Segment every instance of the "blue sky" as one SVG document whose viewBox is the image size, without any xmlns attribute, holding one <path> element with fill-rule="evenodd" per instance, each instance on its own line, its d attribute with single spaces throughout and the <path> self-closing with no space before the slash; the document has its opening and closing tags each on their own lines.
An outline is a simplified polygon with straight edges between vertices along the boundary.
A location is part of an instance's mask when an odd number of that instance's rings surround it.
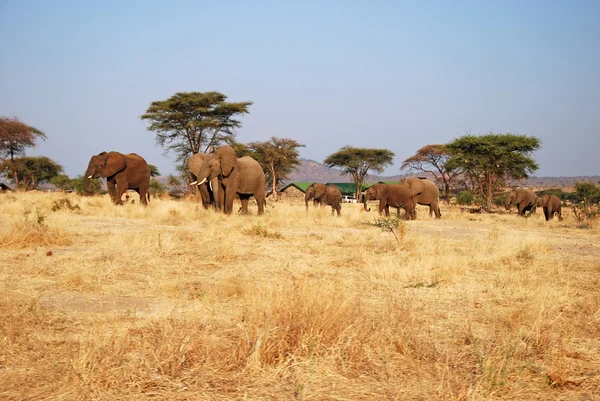
<svg viewBox="0 0 600 401">
<path fill-rule="evenodd" d="M 140 117 L 153 100 L 163 100 L 180 91 L 221 91 L 232 101 L 254 101 L 238 133 L 239 142 L 262 141 L 274 136 L 293 138 L 306 145 L 300 156 L 321 162 L 344 145 L 388 148 L 396 153 L 394 164 L 385 171 L 387 175 L 398 174 L 401 161 L 427 143 L 446 143 L 465 133 L 509 132 L 538 136 L 543 146 L 535 155 L 540 167 L 536 176 L 600 175 L 600 1 L 338 1 L 50 1 L 0 0 L 0 116 L 14 116 L 44 131 L 49 139 L 27 154 L 44 154 L 59 162 L 72 177 L 83 173 L 91 155 L 104 151 L 138 152 L 165 175 L 174 172 L 174 158 L 165 157 Z"/>
</svg>

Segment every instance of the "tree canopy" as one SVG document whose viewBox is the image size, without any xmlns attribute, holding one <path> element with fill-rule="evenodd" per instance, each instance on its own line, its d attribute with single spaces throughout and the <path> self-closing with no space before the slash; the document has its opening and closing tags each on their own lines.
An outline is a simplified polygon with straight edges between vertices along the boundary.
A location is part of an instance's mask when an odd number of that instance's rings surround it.
<svg viewBox="0 0 600 401">
<path fill-rule="evenodd" d="M 51 179 L 63 172 L 63 167 L 48 157 L 42 156 L 36 157 L 23 157 L 4 160 L 0 165 L 7 172 L 15 177 L 15 188 L 22 188 L 26 190 L 36 189 L 39 184 L 45 182 L 50 182 Z"/>
<path fill-rule="evenodd" d="M 356 199 L 359 199 L 362 186 L 364 183 L 365 178 L 369 171 L 379 173 L 383 173 L 386 166 L 392 164 L 395 153 L 386 149 L 356 148 L 348 146 L 344 146 L 339 151 L 330 155 L 325 159 L 324 164 L 330 167 L 341 167 L 343 174 L 351 175 L 356 185 Z"/>
<path fill-rule="evenodd" d="M 461 169 L 463 173 L 473 181 L 474 187 L 486 201 L 488 210 L 492 208 L 493 192 L 506 185 L 508 179 L 522 179 L 538 169 L 538 165 L 532 157 L 533 153 L 540 148 L 541 144 L 540 140 L 534 136 L 518 135 L 510 133 L 504 134 L 496 134 L 491 133 L 482 135 L 467 135 L 457 138 L 447 145 L 452 155 L 446 164 L 447 169 Z"/>
<path fill-rule="evenodd" d="M 448 202 L 452 182 L 461 171 L 459 168 L 449 169 L 447 163 L 451 155 L 447 146 L 442 144 L 430 144 L 422 147 L 412 156 L 404 160 L 400 169 L 410 169 L 432 174 L 435 178 L 443 187 L 443 196 Z"/>
<path fill-rule="evenodd" d="M 37 138 L 46 139 L 46 135 L 38 129 L 22 122 L 17 118 L 0 117 L 0 158 L 6 158 L 13 159 L 18 156 L 24 156 L 26 147 L 35 147 L 35 141 Z"/>
<path fill-rule="evenodd" d="M 267 181 L 272 187 L 273 195 L 277 200 L 277 189 L 278 183 L 287 180 L 290 173 L 300 165 L 299 152 L 297 148 L 306 146 L 292 139 L 272 137 L 270 140 L 263 142 L 252 142 L 247 145 L 253 151 L 253 156 L 263 167 Z"/>
<path fill-rule="evenodd" d="M 171 151 L 175 153 L 178 161 L 183 162 L 193 154 L 206 150 L 210 145 L 217 146 L 234 140 L 237 128 L 241 127 L 241 122 L 236 118 L 241 115 L 249 113 L 248 109 L 252 102 L 226 102 L 227 96 L 217 92 L 179 92 L 164 101 L 153 101 L 141 118 L 150 122 L 148 130 L 156 133 L 156 143 L 164 148 L 166 153 Z"/>
</svg>

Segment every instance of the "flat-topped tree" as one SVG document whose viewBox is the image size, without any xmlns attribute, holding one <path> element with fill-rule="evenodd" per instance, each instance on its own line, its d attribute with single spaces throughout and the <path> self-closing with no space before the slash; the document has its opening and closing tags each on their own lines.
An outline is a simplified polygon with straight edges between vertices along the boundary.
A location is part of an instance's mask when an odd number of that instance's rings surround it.
<svg viewBox="0 0 600 401">
<path fill-rule="evenodd" d="M 330 167 L 340 167 L 344 174 L 351 175 L 356 186 L 356 191 L 355 195 L 357 200 L 359 200 L 365 178 L 369 171 L 379 173 L 383 173 L 385 167 L 392 164 L 395 153 L 389 150 L 385 149 L 355 148 L 346 145 L 337 152 L 330 155 L 325 159 L 324 164 Z"/>
<path fill-rule="evenodd" d="M 447 146 L 442 144 L 430 144 L 422 147 L 412 156 L 404 160 L 400 169 L 407 169 L 419 171 L 433 175 L 438 182 L 443 186 L 443 197 L 448 203 L 452 182 L 461 171 L 459 168 L 449 169 L 446 162 L 451 158 L 451 154 Z"/>
<path fill-rule="evenodd" d="M 28 125 L 22 122 L 17 118 L 0 117 L 0 158 L 8 158 L 13 160 L 15 156 L 24 156 L 26 147 L 35 147 L 35 141 L 38 137 L 44 141 L 47 137 L 43 132 L 36 128 Z"/>
<path fill-rule="evenodd" d="M 447 145 L 452 155 L 446 165 L 450 169 L 460 168 L 465 176 L 473 182 L 473 186 L 482 196 L 486 201 L 488 210 L 492 209 L 492 203 L 494 192 L 506 185 L 507 179 L 520 179 L 527 178 L 529 174 L 538 169 L 538 165 L 532 157 L 533 153 L 540 148 L 541 144 L 540 140 L 534 136 L 518 135 L 510 133 L 504 134 L 496 134 L 491 133 L 482 135 L 465 135 L 456 139 Z"/>
<path fill-rule="evenodd" d="M 267 183 L 272 186 L 273 196 L 277 201 L 277 187 L 279 183 L 288 179 L 290 173 L 300 165 L 299 153 L 297 148 L 306 146 L 293 139 L 272 137 L 270 140 L 263 142 L 252 142 L 247 145 L 252 151 L 252 156 L 262 165 Z"/>
<path fill-rule="evenodd" d="M 219 146 L 234 140 L 236 133 L 236 129 L 241 127 L 241 122 L 236 118 L 249 112 L 248 109 L 252 102 L 226 102 L 227 96 L 218 92 L 179 92 L 164 101 L 153 101 L 145 113 L 140 118 L 150 122 L 148 130 L 156 133 L 156 143 L 165 149 L 165 153 L 174 152 L 178 161 L 182 163 L 193 154 L 207 150 L 211 146 Z"/>
</svg>

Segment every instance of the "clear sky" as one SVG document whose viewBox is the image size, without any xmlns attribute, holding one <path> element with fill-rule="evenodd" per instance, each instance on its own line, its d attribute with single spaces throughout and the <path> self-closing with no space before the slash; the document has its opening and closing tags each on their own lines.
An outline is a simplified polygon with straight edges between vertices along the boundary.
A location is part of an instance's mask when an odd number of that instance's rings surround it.
<svg viewBox="0 0 600 401">
<path fill-rule="evenodd" d="M 72 177 L 83 173 L 91 156 L 105 150 L 140 153 L 163 174 L 174 173 L 174 158 L 165 157 L 140 117 L 153 100 L 163 100 L 180 91 L 220 91 L 231 101 L 254 101 L 237 137 L 240 142 L 263 141 L 273 136 L 293 138 L 306 145 L 300 156 L 321 162 L 344 145 L 388 148 L 396 153 L 394 165 L 386 170 L 387 175 L 398 174 L 401 161 L 427 143 L 446 143 L 465 133 L 508 132 L 538 136 L 543 146 L 535 155 L 540 167 L 535 176 L 600 175 L 600 1 L 343 1 L 57 1 L 0 0 L 0 116 L 15 116 L 45 132 L 49 139 L 27 154 L 48 156 L 59 162 Z"/>
</svg>

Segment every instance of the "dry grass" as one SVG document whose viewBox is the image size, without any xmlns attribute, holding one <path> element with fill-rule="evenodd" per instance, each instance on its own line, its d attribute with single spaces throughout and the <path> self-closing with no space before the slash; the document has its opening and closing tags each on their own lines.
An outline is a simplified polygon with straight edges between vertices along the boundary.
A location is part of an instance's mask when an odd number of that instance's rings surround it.
<svg viewBox="0 0 600 401">
<path fill-rule="evenodd" d="M 565 399 L 599 400 L 600 380 L 600 225 L 594 221 L 583 226 L 571 217 L 546 223 L 540 213 L 527 219 L 509 215 L 472 215 L 444 207 L 441 222 L 428 217 L 426 208 L 419 208 L 419 219 L 401 225 L 398 240 L 389 232 L 372 225 L 377 214 L 361 212 L 360 205 L 343 205 L 342 218 L 332 217 L 328 208 L 304 210 L 304 204 L 278 203 L 259 218 L 252 203 L 250 216 L 226 216 L 205 210 L 196 202 L 153 199 L 148 208 L 135 205 L 113 206 L 106 197 L 84 198 L 59 194 L 27 194 L 0 195 L 0 246 L 2 250 L 0 312 L 0 399 L 13 400 L 380 400 L 534 400 Z"/>
</svg>

